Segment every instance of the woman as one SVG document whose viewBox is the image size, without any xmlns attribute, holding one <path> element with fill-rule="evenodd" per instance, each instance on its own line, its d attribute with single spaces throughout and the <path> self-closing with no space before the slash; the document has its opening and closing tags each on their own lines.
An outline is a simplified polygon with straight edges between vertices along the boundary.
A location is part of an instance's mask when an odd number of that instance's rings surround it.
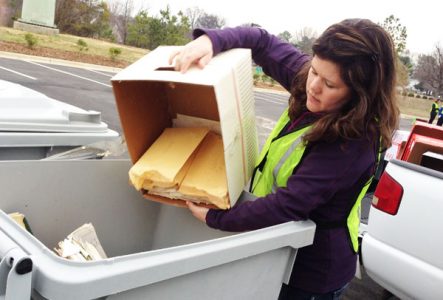
<svg viewBox="0 0 443 300">
<path fill-rule="evenodd" d="M 252 179 L 251 190 L 258 198 L 251 202 L 243 202 L 226 211 L 207 209 L 188 202 L 188 207 L 196 217 L 214 228 L 231 231 L 241 231 L 257 229 L 289 221 L 311 219 L 317 224 L 313 245 L 298 250 L 289 284 L 282 287 L 279 299 L 336 299 L 355 275 L 358 244 L 357 238 L 359 218 L 358 213 L 360 201 L 370 183 L 378 161 L 380 150 L 390 146 L 392 134 L 398 123 L 399 111 L 395 101 L 395 57 L 391 38 L 381 27 L 368 20 L 360 19 L 349 19 L 330 26 L 318 39 L 313 46 L 313 59 L 292 46 L 259 28 L 242 27 L 219 30 L 196 30 L 193 36 L 197 38 L 171 56 L 170 63 L 175 59 L 175 69 L 184 72 L 194 63 L 203 68 L 217 53 L 233 48 L 251 48 L 254 61 L 269 75 L 290 91 L 289 108 L 282 115 L 264 146 Z"/>
</svg>

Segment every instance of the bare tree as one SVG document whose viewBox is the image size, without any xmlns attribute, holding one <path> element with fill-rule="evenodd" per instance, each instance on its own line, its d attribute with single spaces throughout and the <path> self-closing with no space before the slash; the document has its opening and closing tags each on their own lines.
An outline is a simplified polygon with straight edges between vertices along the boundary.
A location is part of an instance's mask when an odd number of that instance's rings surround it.
<svg viewBox="0 0 443 300">
<path fill-rule="evenodd" d="M 238 26 L 245 27 L 257 27 L 261 28 L 262 27 L 261 25 L 257 23 L 252 22 L 250 23 L 244 23 Z"/>
<path fill-rule="evenodd" d="M 219 29 L 223 27 L 225 24 L 225 19 L 214 14 L 209 14 L 205 12 L 203 12 L 198 18 L 196 21 L 196 27 L 205 28 L 215 29 Z"/>
<path fill-rule="evenodd" d="M 443 48 L 437 43 L 433 52 L 429 55 L 420 55 L 418 59 L 416 67 L 413 75 L 415 79 L 419 81 L 425 89 L 430 90 L 437 94 L 437 95 L 441 95 L 443 91 Z"/>
<path fill-rule="evenodd" d="M 279 33 L 278 36 L 279 38 L 284 41 L 289 42 L 291 41 L 293 37 L 292 36 L 290 32 L 286 31 Z"/>
<path fill-rule="evenodd" d="M 194 7 L 186 9 L 185 15 L 187 16 L 191 27 L 191 30 L 195 29 L 197 26 L 197 21 L 204 13 L 205 12 L 201 9 L 197 7 Z"/>
<path fill-rule="evenodd" d="M 301 40 L 305 37 L 309 38 L 309 39 L 313 38 L 317 38 L 318 36 L 317 32 L 312 28 L 310 27 L 303 27 L 303 28 L 298 30 L 293 34 L 293 38 L 297 41 Z"/>
<path fill-rule="evenodd" d="M 111 15 L 110 23 L 114 34 L 117 38 L 117 41 L 121 43 L 126 44 L 127 37 L 128 31 L 128 26 L 131 21 L 134 9 L 134 5 L 133 0 L 129 0 L 121 1 L 114 0 L 109 2 L 109 8 Z"/>
<path fill-rule="evenodd" d="M 55 10 L 55 23 L 61 32 L 65 32 L 72 33 L 74 24 L 78 23 L 82 16 L 82 9 L 80 9 L 79 1 L 75 0 L 57 0 Z"/>
<path fill-rule="evenodd" d="M 312 54 L 312 46 L 318 36 L 316 31 L 313 29 L 309 27 L 305 27 L 295 32 L 291 41 L 294 45 L 298 47 L 301 51 L 308 54 Z"/>
<path fill-rule="evenodd" d="M 20 18 L 22 9 L 23 0 L 0 0 L 0 26 L 12 26 L 14 21 L 15 20 Z"/>
</svg>

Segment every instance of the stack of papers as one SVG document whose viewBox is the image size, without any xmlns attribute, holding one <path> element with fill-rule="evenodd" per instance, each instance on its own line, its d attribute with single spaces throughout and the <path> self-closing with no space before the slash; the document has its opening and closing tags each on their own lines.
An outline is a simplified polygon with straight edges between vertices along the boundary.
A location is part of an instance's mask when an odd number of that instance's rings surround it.
<svg viewBox="0 0 443 300">
<path fill-rule="evenodd" d="M 222 137 L 206 128 L 166 128 L 160 136 L 134 165 L 129 172 L 130 181 L 137 190 L 145 190 L 152 194 L 174 199 L 187 200 L 200 203 L 212 204 L 222 209 L 230 208 L 227 185 Z"/>
<path fill-rule="evenodd" d="M 67 236 L 67 238 L 62 241 L 58 243 L 58 248 L 54 248 L 55 252 L 60 256 L 67 259 L 77 261 L 88 261 L 99 260 L 107 258 L 98 238 L 95 230 L 92 224 L 88 223 L 83 225 Z"/>
</svg>

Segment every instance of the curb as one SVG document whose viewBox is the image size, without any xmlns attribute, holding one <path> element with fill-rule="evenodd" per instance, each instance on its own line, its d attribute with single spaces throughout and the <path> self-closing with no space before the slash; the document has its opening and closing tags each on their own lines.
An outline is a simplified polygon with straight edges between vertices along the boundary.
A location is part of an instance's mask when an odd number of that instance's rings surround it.
<svg viewBox="0 0 443 300">
<path fill-rule="evenodd" d="M 18 59 L 50 64 L 66 66 L 73 67 L 91 69 L 99 71 L 104 71 L 113 73 L 117 73 L 123 69 L 119 68 L 111 67 L 84 63 L 71 61 L 59 59 L 44 57 L 34 56 L 10 52 L 0 51 L 0 57 L 14 59 Z"/>
<path fill-rule="evenodd" d="M 421 117 L 411 115 L 401 114 L 400 115 L 401 118 L 414 120 L 418 118 L 419 118 Z"/>
</svg>

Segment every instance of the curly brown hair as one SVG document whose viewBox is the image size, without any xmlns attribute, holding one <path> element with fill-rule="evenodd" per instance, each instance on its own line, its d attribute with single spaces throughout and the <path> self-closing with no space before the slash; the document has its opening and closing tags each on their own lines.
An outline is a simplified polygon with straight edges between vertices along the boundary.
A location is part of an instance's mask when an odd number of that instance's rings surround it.
<svg viewBox="0 0 443 300">
<path fill-rule="evenodd" d="M 334 141 L 340 138 L 346 140 L 365 137 L 377 143 L 381 135 L 382 147 L 387 148 L 391 145 L 391 141 L 394 130 L 398 127 L 399 115 L 395 91 L 396 83 L 396 55 L 391 37 L 382 27 L 366 19 L 348 19 L 331 26 L 317 39 L 312 48 L 314 56 L 331 61 L 339 65 L 342 79 L 351 91 L 351 99 L 340 110 L 324 114 L 314 125 L 312 130 L 304 137 L 305 142 Z M 289 116 L 293 120 L 306 110 L 306 82 L 311 62 L 307 62 L 295 77 L 291 89 L 291 97 L 289 101 Z"/>
</svg>

